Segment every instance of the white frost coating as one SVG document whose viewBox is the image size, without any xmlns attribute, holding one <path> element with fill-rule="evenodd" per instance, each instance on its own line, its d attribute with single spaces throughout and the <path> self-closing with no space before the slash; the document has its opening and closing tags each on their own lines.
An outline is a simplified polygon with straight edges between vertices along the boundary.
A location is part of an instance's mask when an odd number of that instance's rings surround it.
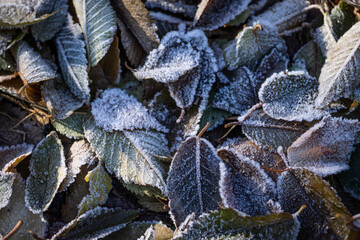
<svg viewBox="0 0 360 240">
<path fill-rule="evenodd" d="M 263 109 L 267 114 L 273 118 L 289 121 L 296 121 L 300 122 L 304 120 L 309 121 L 322 118 L 324 116 L 329 115 L 329 112 L 325 110 L 317 109 L 314 102 L 317 95 L 317 88 L 318 86 L 316 78 L 310 76 L 307 72 L 301 71 L 294 71 L 286 73 L 283 72 L 274 74 L 263 83 L 259 91 L 259 98 L 262 103 L 263 101 Z"/>
<path fill-rule="evenodd" d="M 272 31 L 277 31 L 280 33 L 291 28 L 295 27 L 298 23 L 302 23 L 306 17 L 306 13 L 302 11 L 307 7 L 309 3 L 304 0 L 285 0 L 277 2 L 266 11 L 257 16 L 255 16 L 249 21 L 253 24 L 257 23 L 261 25 L 265 29 L 269 29 Z"/>
<path fill-rule="evenodd" d="M 181 23 L 185 23 L 185 21 L 179 18 L 168 15 L 161 12 L 150 11 L 150 17 L 154 20 L 167 22 L 172 23 L 179 24 Z"/>
<path fill-rule="evenodd" d="M 360 82 L 359 78 L 360 72 L 360 21 L 351 27 L 337 42 L 328 53 L 325 63 L 321 70 L 321 73 L 319 77 L 319 94 L 315 101 L 316 106 L 323 108 L 327 106 L 331 103 L 341 98 L 357 98 L 359 101 L 359 90 L 358 90 Z"/>
<path fill-rule="evenodd" d="M 335 44 L 337 40 L 337 37 L 335 33 L 330 25 L 331 24 L 331 20 L 329 14 L 325 14 L 327 15 L 324 15 L 324 25 L 323 25 L 315 30 L 314 35 L 314 39 L 320 48 L 323 55 L 326 57 L 328 52 Z"/>
<path fill-rule="evenodd" d="M 0 147 L 0 169 L 1 171 L 5 171 L 10 168 L 13 164 L 17 165 L 17 160 L 22 159 L 31 154 L 34 146 L 31 144 L 22 143 L 24 144 Z"/>
<path fill-rule="evenodd" d="M 157 121 L 154 117 L 149 114 L 147 109 L 133 96 L 128 94 L 123 90 L 114 88 L 112 89 L 107 89 L 102 93 L 101 97 L 92 102 L 92 106 L 91 111 L 94 118 L 96 122 L 96 125 L 102 128 L 106 131 L 111 132 L 114 130 L 122 131 L 126 130 L 143 129 L 149 130 L 152 129 L 163 132 L 168 132 L 168 130 Z"/>
<path fill-rule="evenodd" d="M 356 137 L 360 128 L 358 120 L 351 120 L 339 118 L 325 117 L 322 121 L 316 124 L 297 139 L 288 149 L 288 165 L 292 167 L 302 167 L 310 170 L 321 176 L 326 176 L 340 172 L 349 168 L 348 164 L 351 153 L 354 149 L 353 145 L 357 142 Z"/>
<path fill-rule="evenodd" d="M 8 173 L 0 172 L 0 209 L 8 205 L 9 201 L 13 191 L 12 188 L 15 178 L 15 174 L 13 173 Z"/>
</svg>

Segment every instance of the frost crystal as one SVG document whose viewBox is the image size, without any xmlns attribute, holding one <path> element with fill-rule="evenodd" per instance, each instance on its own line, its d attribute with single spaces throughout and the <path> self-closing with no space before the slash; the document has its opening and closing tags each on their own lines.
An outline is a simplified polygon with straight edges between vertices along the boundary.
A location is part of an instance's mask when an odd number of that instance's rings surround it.
<svg viewBox="0 0 360 240">
<path fill-rule="evenodd" d="M 186 218 L 189 214 L 194 213 L 196 217 L 209 210 L 214 210 L 218 208 L 218 203 L 221 202 L 218 183 L 220 178 L 219 168 L 219 164 L 221 160 L 217 155 L 214 148 L 207 140 L 196 137 L 190 137 L 182 143 L 174 157 L 170 167 L 167 181 L 170 212 L 172 218 L 176 226 L 179 226 Z"/>
<path fill-rule="evenodd" d="M 31 154 L 34 146 L 31 144 L 22 143 L 24 144 L 15 145 L 11 146 L 0 147 L 0 171 L 7 171 L 12 167 L 14 167 L 26 157 Z"/>
<path fill-rule="evenodd" d="M 356 143 L 356 137 L 359 130 L 360 132 L 360 127 L 358 121 L 354 120 L 348 120 L 340 118 L 326 117 L 316 124 L 295 141 L 288 149 L 288 165 L 294 167 L 301 167 L 306 168 L 322 176 L 334 174 L 349 168 L 348 164 L 351 153 L 354 149 L 353 145 Z"/>
<path fill-rule="evenodd" d="M 152 116 L 148 112 L 147 108 L 140 103 L 134 96 L 128 94 L 123 90 L 114 88 L 112 89 L 108 89 L 103 92 L 100 98 L 97 98 L 92 104 L 91 112 L 96 122 L 96 125 L 100 127 L 109 132 L 111 132 L 114 130 L 121 131 L 125 130 L 144 129 L 149 130 L 151 129 L 164 132 L 169 131 L 163 126 Z"/>
<path fill-rule="evenodd" d="M 264 82 L 259 91 L 259 95 L 260 101 L 264 103 L 263 108 L 266 113 L 273 118 L 278 119 L 282 119 L 288 121 L 310 121 L 322 118 L 322 117 L 330 114 L 328 112 L 316 108 L 314 102 L 317 95 L 317 87 L 318 87 L 316 78 L 312 77 L 305 72 L 301 71 L 294 71 L 292 72 L 274 74 Z"/>
<path fill-rule="evenodd" d="M 271 212 L 268 205 L 267 207 L 267 202 L 274 197 L 275 184 L 274 183 L 261 168 L 259 164 L 240 154 L 236 153 L 234 149 L 222 148 L 218 150 L 218 155 L 223 159 L 225 163 L 220 163 L 220 171 L 221 175 L 220 184 L 220 192 L 225 207 L 230 207 L 236 210 L 242 215 L 249 215 L 253 216 L 260 215 L 265 215 Z"/>
<path fill-rule="evenodd" d="M 15 178 L 15 174 L 11 173 L 6 173 L 0 172 L 0 209 L 8 205 L 9 201 L 13 191 L 12 188 Z"/>
<path fill-rule="evenodd" d="M 132 73 L 139 79 L 145 79 L 152 78 L 159 82 L 168 83 L 169 90 L 171 95 L 175 100 L 178 107 L 184 108 L 192 105 L 196 97 L 201 97 L 204 103 L 206 103 L 210 89 L 215 80 L 215 74 L 218 70 L 217 62 L 213 50 L 209 47 L 207 38 L 202 30 L 194 30 L 186 33 L 183 30 L 168 32 L 163 38 L 159 47 L 150 52 L 145 64 Z"/>
</svg>

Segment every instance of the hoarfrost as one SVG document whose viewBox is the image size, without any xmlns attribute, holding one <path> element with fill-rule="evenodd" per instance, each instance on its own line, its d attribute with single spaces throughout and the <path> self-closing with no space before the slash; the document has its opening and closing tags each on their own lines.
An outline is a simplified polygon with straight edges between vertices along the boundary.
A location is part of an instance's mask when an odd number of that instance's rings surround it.
<svg viewBox="0 0 360 240">
<path fill-rule="evenodd" d="M 10 169 L 11 167 L 15 167 L 18 163 L 31 154 L 34 146 L 31 144 L 22 143 L 24 144 L 15 145 L 11 146 L 0 147 L 0 170 L 5 172 L 6 171 Z"/>
<path fill-rule="evenodd" d="M 154 117 L 149 114 L 147 109 L 133 96 L 128 94 L 123 90 L 114 88 L 105 90 L 99 98 L 92 102 L 92 106 L 91 111 L 94 118 L 96 122 L 96 125 L 102 128 L 106 131 L 111 132 L 114 130 L 121 131 L 125 130 L 144 129 L 148 130 L 152 129 L 157 130 L 163 132 L 169 131 L 157 121 Z"/>
<path fill-rule="evenodd" d="M 8 205 L 11 196 L 13 191 L 12 188 L 15 178 L 16 177 L 14 173 L 8 173 L 0 172 L 0 209 Z"/>
</svg>

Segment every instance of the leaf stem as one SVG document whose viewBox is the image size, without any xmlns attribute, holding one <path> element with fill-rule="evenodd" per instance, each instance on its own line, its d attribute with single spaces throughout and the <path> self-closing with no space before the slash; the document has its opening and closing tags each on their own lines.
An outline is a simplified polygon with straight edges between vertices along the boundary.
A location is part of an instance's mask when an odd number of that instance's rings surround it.
<svg viewBox="0 0 360 240">
<path fill-rule="evenodd" d="M 260 108 L 261 108 L 264 103 L 260 102 L 262 103 L 259 103 L 255 105 L 251 108 L 248 111 L 245 115 L 241 116 L 241 119 L 237 122 L 232 122 L 225 125 L 224 127 L 227 128 L 231 126 L 241 125 L 254 111 Z"/>
<path fill-rule="evenodd" d="M 7 240 L 11 237 L 19 230 L 23 223 L 23 221 L 21 220 L 19 220 L 12 230 L 5 236 L 4 236 L 3 240 Z"/>
<path fill-rule="evenodd" d="M 207 122 L 206 126 L 201 130 L 197 136 L 197 138 L 201 138 L 202 136 L 205 132 L 210 126 L 210 124 L 211 123 Z"/>
</svg>

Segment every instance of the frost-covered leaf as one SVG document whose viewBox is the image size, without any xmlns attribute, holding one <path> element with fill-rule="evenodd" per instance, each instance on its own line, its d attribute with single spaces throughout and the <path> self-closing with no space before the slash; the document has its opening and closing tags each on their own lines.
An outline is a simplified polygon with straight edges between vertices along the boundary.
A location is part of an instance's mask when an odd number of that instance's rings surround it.
<svg viewBox="0 0 360 240">
<path fill-rule="evenodd" d="M 81 141 L 75 141 L 70 148 L 69 152 L 69 156 L 66 163 L 67 169 L 67 173 L 65 178 L 62 182 L 59 188 L 59 191 L 62 191 L 69 187 L 75 180 L 76 176 L 81 172 L 81 168 L 85 165 L 89 166 L 93 164 L 95 161 L 95 154 L 91 151 L 90 144 L 84 140 L 79 140 Z"/>
<path fill-rule="evenodd" d="M 83 127 L 82 127 L 84 119 L 85 114 L 80 112 L 81 113 L 75 112 L 68 117 L 64 119 L 55 121 L 52 124 L 56 130 L 57 131 L 61 134 L 73 139 L 80 139 L 85 137 L 84 134 Z"/>
<path fill-rule="evenodd" d="M 138 240 L 144 233 L 147 229 L 151 227 L 154 229 L 155 233 L 155 240 L 167 240 L 171 239 L 173 235 L 173 231 L 162 223 L 163 222 L 158 222 L 152 221 L 150 222 L 134 222 L 130 223 L 124 228 L 105 237 L 104 240 L 111 240 L 115 239 L 120 240 Z"/>
<path fill-rule="evenodd" d="M 67 84 L 74 95 L 80 100 L 89 101 L 90 99 L 89 79 L 87 71 L 87 63 L 85 45 L 80 26 L 78 24 L 74 24 L 70 15 L 68 14 L 66 24 L 56 38 L 56 43 L 59 63 L 62 73 L 64 80 Z"/>
<path fill-rule="evenodd" d="M 0 172 L 0 209 L 1 209 L 7 206 L 9 202 L 13 191 L 12 187 L 16 176 L 14 173 L 8 173 Z"/>
<path fill-rule="evenodd" d="M 24 197 L 25 193 L 25 185 L 23 180 L 18 173 L 12 187 L 13 191 L 8 205 L 0 210 L 0 235 L 4 236 L 12 230 L 19 220 L 23 220 L 23 224 L 19 230 L 13 235 L 11 239 L 20 240 L 31 240 L 33 239 L 27 230 L 30 230 L 36 234 L 40 237 L 44 237 L 45 232 L 47 223 L 44 221 L 40 215 L 34 214 L 30 211 L 28 209 L 25 205 Z"/>
<path fill-rule="evenodd" d="M 75 219 L 62 228 L 62 229 L 51 238 L 52 240 L 59 239 L 75 239 L 82 240 L 103 238 L 113 232 L 123 228 L 142 212 L 139 210 L 132 210 L 112 209 L 106 208 L 96 207 Z"/>
<path fill-rule="evenodd" d="M 13 36 L 14 34 L 12 32 L 8 31 L 1 31 L 0 34 L 0 56 L 1 56 L 6 52 L 8 45 L 12 42 Z"/>
<path fill-rule="evenodd" d="M 230 139 L 223 143 L 222 147 L 226 147 L 234 149 L 238 153 L 260 164 L 261 168 L 272 169 L 277 169 L 281 170 L 287 168 L 283 160 L 279 154 L 270 151 L 262 148 L 250 141 L 245 138 L 236 138 L 234 139 Z M 275 181 L 280 173 L 276 172 L 266 171 L 267 175 L 271 177 Z"/>
<path fill-rule="evenodd" d="M 272 31 L 276 31 L 280 33 L 283 33 L 301 24 L 306 19 L 306 14 L 303 10 L 307 7 L 308 3 L 306 0 L 283 0 L 275 3 L 275 4 L 259 15 L 253 17 L 250 21 L 254 23 L 261 24 L 264 29 L 269 29 Z"/>
<path fill-rule="evenodd" d="M 42 84 L 41 89 L 42 94 L 46 104 L 52 115 L 56 119 L 65 119 L 69 117 L 74 111 L 82 106 L 83 102 L 81 101 L 73 95 L 69 88 L 61 78 L 59 75 L 57 78 L 52 80 L 46 81 Z"/>
<path fill-rule="evenodd" d="M 321 70 L 321 73 L 319 79 L 319 94 L 315 102 L 318 107 L 324 107 L 341 98 L 359 98 L 359 80 L 358 76 L 360 75 L 360 23 L 356 23 L 353 27 L 342 36 L 329 52 L 325 63 Z"/>
<path fill-rule="evenodd" d="M 0 28 L 16 28 L 23 27 L 39 22 L 52 16 L 56 12 L 52 12 L 51 14 L 44 14 L 40 16 L 37 16 L 36 7 L 40 2 L 36 0 L 32 1 L 6 0 L 0 1 Z"/>
<path fill-rule="evenodd" d="M 326 57 L 331 48 L 333 47 L 338 39 L 338 37 L 333 30 L 331 20 L 329 14 L 325 14 L 324 17 L 324 24 L 320 27 L 315 30 L 314 35 L 314 41 L 317 43 L 321 50 L 322 54 Z"/>
<path fill-rule="evenodd" d="M 151 19 L 149 12 L 145 7 L 144 3 L 140 0 L 123 0 L 121 1 L 114 1 L 114 8 L 118 11 L 120 16 L 122 17 L 124 22 L 128 25 L 131 31 L 135 36 L 145 51 L 148 53 L 152 50 L 158 47 L 159 43 L 159 39 L 156 33 L 157 28 L 156 27 L 154 20 Z"/>
<path fill-rule="evenodd" d="M 119 131 L 140 129 L 151 130 L 149 129 L 165 132 L 169 131 L 163 126 L 152 116 L 148 112 L 147 108 L 140 103 L 134 96 L 127 94 L 123 89 L 112 88 L 114 89 L 108 89 L 103 92 L 100 98 L 98 98 L 93 102 L 91 111 L 96 123 L 96 125 L 102 128 L 106 131 L 111 132 L 115 129 Z"/>
<path fill-rule="evenodd" d="M 81 26 L 83 31 L 88 55 L 89 65 L 93 67 L 104 57 L 108 50 L 113 40 L 113 37 L 115 33 L 117 28 L 116 23 L 116 15 L 114 10 L 113 10 L 109 0 L 72 0 Z"/>
<path fill-rule="evenodd" d="M 281 52 L 287 51 L 286 50 L 285 42 L 277 34 L 265 29 L 262 31 L 256 30 L 252 27 L 246 27 L 238 34 L 236 38 L 225 45 L 223 51 L 225 60 L 228 66 L 228 70 L 233 70 L 241 66 L 245 66 L 254 71 L 260 62 L 264 55 L 268 54 L 275 47 Z"/>
<path fill-rule="evenodd" d="M 257 92 L 256 90 L 257 80 L 249 69 L 245 67 L 240 67 L 233 73 L 231 77 L 231 81 L 230 85 L 220 88 L 218 93 L 215 95 L 214 100 L 212 104 L 213 107 L 221 109 L 230 112 L 234 114 L 241 114 L 245 111 L 249 109 L 257 103 Z"/>
<path fill-rule="evenodd" d="M 210 124 L 209 130 L 211 130 L 219 126 L 224 123 L 225 118 L 230 117 L 232 114 L 226 111 L 220 109 L 214 108 L 210 105 L 209 104 L 203 112 L 201 119 L 199 123 L 199 127 L 200 129 L 204 128 L 207 123 L 209 122 Z"/>
<path fill-rule="evenodd" d="M 194 22 L 194 26 L 201 29 L 207 30 L 211 30 L 216 29 L 234 19 L 237 15 L 241 14 L 245 10 L 246 10 L 251 0 L 231 0 L 227 1 L 217 0 L 214 1 L 210 0 L 202 0 L 200 4 L 198 5 L 198 9 L 195 16 Z"/>
<path fill-rule="evenodd" d="M 81 215 L 86 212 L 98 206 L 104 204 L 112 187 L 111 178 L 105 170 L 100 161 L 98 165 L 94 170 L 89 172 L 85 178 L 86 181 L 89 182 L 89 190 L 90 194 L 83 199 L 78 207 L 79 208 L 78 215 Z"/>
<path fill-rule="evenodd" d="M 58 138 L 56 132 L 51 132 L 48 136 L 38 143 L 32 154 L 32 157 L 30 163 L 30 175 L 27 180 L 26 185 L 25 197 L 26 205 L 32 212 L 38 214 L 46 210 L 49 206 L 66 174 L 65 160 L 62 143 Z"/>
<path fill-rule="evenodd" d="M 278 194 L 279 201 L 284 211 L 293 212 L 297 211 L 305 203 L 307 206 L 299 216 L 299 220 L 301 223 L 301 227 L 298 238 L 301 239 L 345 239 L 350 230 L 346 228 L 346 220 L 335 216 L 337 214 L 344 216 L 349 216 L 349 214 L 339 198 L 329 184 L 320 177 L 308 170 L 299 168 L 290 170 L 283 173 L 282 174 L 278 181 Z"/>
<path fill-rule="evenodd" d="M 168 175 L 167 184 L 169 193 L 168 193 L 170 212 L 172 218 L 176 226 L 179 226 L 185 220 L 188 215 L 194 213 L 196 217 L 209 210 L 214 210 L 218 208 L 221 201 L 218 183 L 220 179 L 219 164 L 221 161 L 217 155 L 215 150 L 211 143 L 204 139 L 195 136 L 189 138 L 181 144 L 172 161 Z"/>
<path fill-rule="evenodd" d="M 307 72 L 301 71 L 293 71 L 291 72 L 274 74 L 263 83 L 259 91 L 259 100 L 264 103 L 263 108 L 264 112 L 273 118 L 289 121 L 296 121 L 300 122 L 304 120 L 308 122 L 322 118 L 324 116 L 329 115 L 329 112 L 322 110 L 316 108 L 314 101 L 318 94 L 317 90 L 318 86 L 317 79 L 310 76 Z"/>
<path fill-rule="evenodd" d="M 350 170 L 343 172 L 339 175 L 339 179 L 345 191 L 350 194 L 353 198 L 360 200 L 360 149 L 358 146 L 356 150 L 353 154 L 352 154 L 350 163 L 349 164 L 350 166 Z"/>
<path fill-rule="evenodd" d="M 232 208 L 238 212 L 241 216 L 251 215 L 249 216 L 265 215 L 273 212 L 268 203 L 272 199 L 274 199 L 275 184 L 261 168 L 259 164 L 238 153 L 234 149 L 224 148 L 220 148 L 217 153 L 224 162 L 225 163 L 220 163 L 220 170 L 221 176 L 220 183 L 220 191 L 223 204 L 227 208 Z"/>
<path fill-rule="evenodd" d="M 105 166 L 110 173 L 114 173 L 117 177 L 122 179 L 126 184 L 135 183 L 141 185 L 149 185 L 158 188 L 166 194 L 166 185 L 164 179 L 166 172 L 166 164 L 153 156 L 169 156 L 170 154 L 167 145 L 167 141 L 164 134 L 153 130 L 116 131 L 110 133 L 103 130 L 95 125 L 95 121 L 92 116 L 88 116 L 84 124 L 84 128 L 85 136 L 100 159 L 105 162 Z"/>
<path fill-rule="evenodd" d="M 222 209 L 209 213 L 205 213 L 198 218 L 200 219 L 190 224 L 190 229 L 186 231 L 174 239 L 212 239 L 253 240 L 268 239 L 289 240 L 293 240 L 297 239 L 298 231 L 299 233 L 300 224 L 296 217 L 289 213 L 275 213 L 264 216 L 257 216 L 253 217 L 249 216 L 240 216 L 237 212 L 232 209 L 226 208 L 228 209 Z"/>
<path fill-rule="evenodd" d="M 159 190 L 160 189 L 150 185 L 141 185 L 134 183 L 125 183 L 124 181 L 120 180 L 120 181 L 125 188 L 130 191 L 136 195 L 143 197 L 149 196 L 152 197 L 162 197 L 165 195 Z"/>
<path fill-rule="evenodd" d="M 49 40 L 54 37 L 57 32 L 61 29 L 66 20 L 66 17 L 68 13 L 68 7 L 67 0 L 42 0 L 40 4 L 38 4 L 35 8 L 37 15 L 43 15 L 52 13 L 57 12 L 52 16 L 42 21 L 31 26 L 31 31 L 32 35 L 35 39 L 43 42 Z"/>
<path fill-rule="evenodd" d="M 298 50 L 294 56 L 293 59 L 294 64 L 292 65 L 292 69 L 295 70 L 306 70 L 302 68 L 306 67 L 307 72 L 312 76 L 318 78 L 320 74 L 321 70 L 322 67 L 325 61 L 325 58 L 317 44 L 314 43 L 314 41 L 310 41 L 307 43 Z"/>
<path fill-rule="evenodd" d="M 255 112 L 251 114 L 249 118 L 245 120 L 242 124 L 242 129 L 245 135 L 252 141 L 258 145 L 262 147 L 271 149 L 276 150 L 280 146 L 285 150 L 299 137 L 309 128 L 304 124 L 306 123 L 290 122 L 282 120 L 277 120 L 270 117 L 260 110 L 256 110 Z"/>
<path fill-rule="evenodd" d="M 15 167 L 18 164 L 25 158 L 31 154 L 34 146 L 31 144 L 22 143 L 24 144 L 15 145 L 11 146 L 0 147 L 0 171 L 6 172 L 10 170 Z"/>
<path fill-rule="evenodd" d="M 28 83 L 35 83 L 52 79 L 56 78 L 56 71 L 48 60 L 46 60 L 37 52 L 24 41 L 22 41 L 19 45 L 17 49 L 17 70 L 22 80 Z"/>
<path fill-rule="evenodd" d="M 165 200 L 157 197 L 151 197 L 146 195 L 142 196 L 139 195 L 138 197 L 138 201 L 137 202 L 143 207 L 151 211 L 156 212 L 168 212 L 167 208 L 166 210 L 166 203 L 165 205 L 166 198 Z"/>
<path fill-rule="evenodd" d="M 292 167 L 302 167 L 310 170 L 321 176 L 325 176 L 337 173 L 348 169 L 349 168 L 348 164 L 351 153 L 354 149 L 353 145 L 356 143 L 357 134 L 360 129 L 359 122 L 355 120 L 348 120 L 340 118 L 329 117 L 325 117 L 318 123 L 313 126 L 297 139 L 288 149 L 287 164 Z"/>
<path fill-rule="evenodd" d="M 332 23 L 332 27 L 336 35 L 339 37 L 341 36 L 347 31 L 358 21 L 356 18 L 352 8 L 344 1 L 341 1 L 341 2 L 331 10 L 330 18 Z"/>
</svg>

